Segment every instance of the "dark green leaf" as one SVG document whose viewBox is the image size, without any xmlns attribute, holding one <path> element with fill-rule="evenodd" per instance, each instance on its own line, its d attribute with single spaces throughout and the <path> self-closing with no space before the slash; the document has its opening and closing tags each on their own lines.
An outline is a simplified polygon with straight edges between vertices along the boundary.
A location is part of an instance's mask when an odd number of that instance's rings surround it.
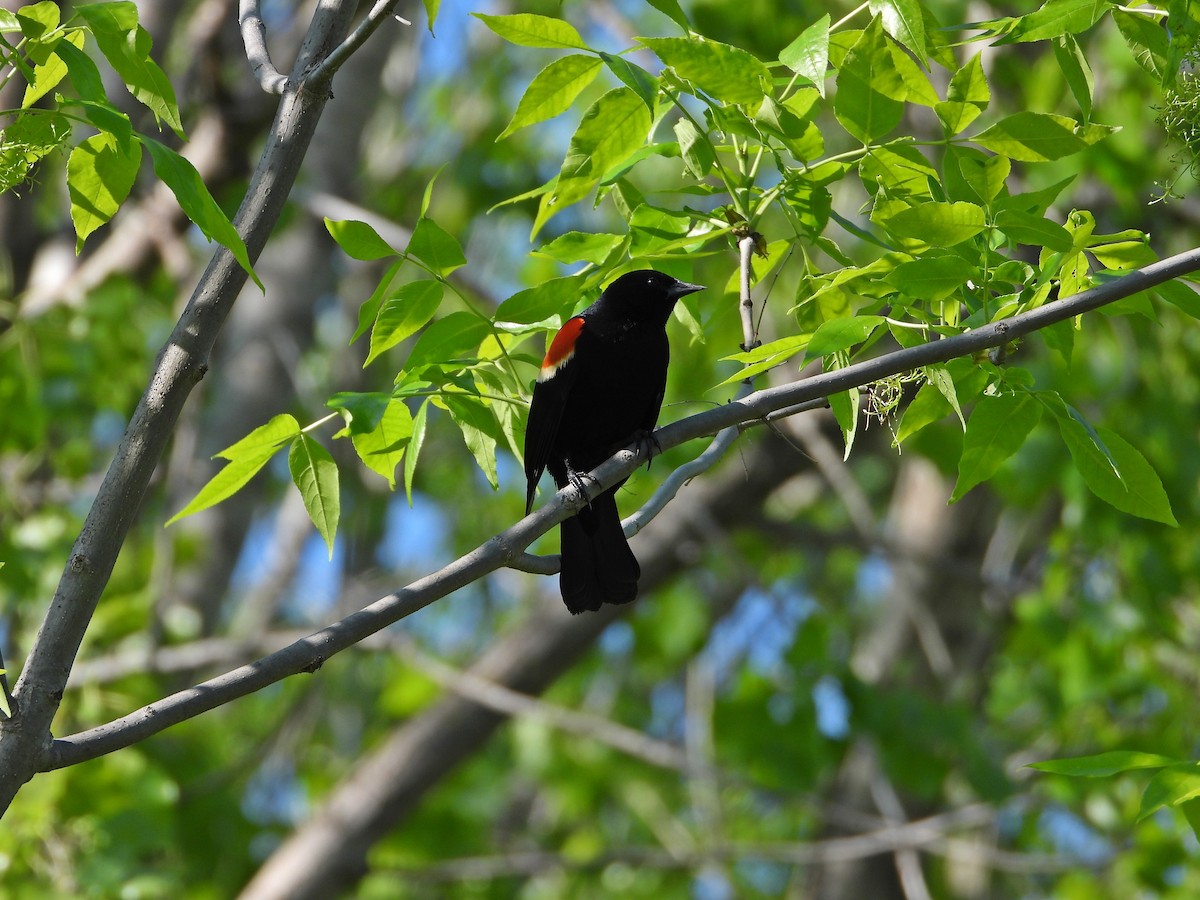
<svg viewBox="0 0 1200 900">
<path fill-rule="evenodd" d="M 1137 817 L 1137 821 L 1141 821 L 1163 807 L 1175 807 L 1200 796 L 1200 765 L 1193 763 L 1187 763 L 1164 768 L 1155 774 L 1145 789 Z"/>
<path fill-rule="evenodd" d="M 507 322 L 519 324 L 528 324 L 542 321 L 559 314 L 569 314 L 579 301 L 585 279 L 577 275 L 547 280 L 534 287 L 520 291 L 502 302 L 495 312 L 496 322 Z"/>
<path fill-rule="evenodd" d="M 1054 774 L 1088 777 L 1105 777 L 1131 770 L 1151 768 L 1162 768 L 1182 764 L 1184 761 L 1156 754 L 1136 751 L 1111 751 L 1095 755 L 1051 760 L 1030 764 L 1031 768 Z"/>
<path fill-rule="evenodd" d="M 971 415 L 966 427 L 956 483 L 950 501 L 955 502 L 976 485 L 992 477 L 1002 464 L 1018 450 L 1041 418 L 1042 408 L 1036 398 L 1025 392 L 981 397 Z"/>
<path fill-rule="evenodd" d="M 171 189 L 184 212 L 206 237 L 226 247 L 260 288 L 265 290 L 249 261 L 247 249 L 242 239 L 209 192 L 199 174 L 189 161 L 163 144 L 145 135 L 140 138 L 149 151 L 157 176 Z"/>
<path fill-rule="evenodd" d="M 166 122 L 182 138 L 183 132 L 174 91 L 168 78 L 150 56 L 151 40 L 149 33 L 138 24 L 136 4 L 131 2 L 91 3 L 76 7 L 76 12 L 87 21 L 101 51 L 136 99 L 152 111 L 158 121 Z"/>
<path fill-rule="evenodd" d="M 655 114 L 656 108 L 658 85 L 657 79 L 647 71 L 623 58 L 602 52 L 598 55 L 619 80 L 636 93 L 644 102 L 651 117 Z"/>
<path fill-rule="evenodd" d="M 468 352 L 474 353 L 490 331 L 490 324 L 475 313 L 461 311 L 452 313 L 432 323 L 418 339 L 405 364 L 405 370 L 414 370 L 426 365 L 447 364 Z"/>
</svg>

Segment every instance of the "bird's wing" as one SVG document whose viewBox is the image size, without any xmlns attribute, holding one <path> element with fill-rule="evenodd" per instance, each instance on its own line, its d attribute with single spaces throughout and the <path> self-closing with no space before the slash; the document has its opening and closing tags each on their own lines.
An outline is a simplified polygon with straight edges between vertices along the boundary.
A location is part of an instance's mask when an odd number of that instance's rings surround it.
<svg viewBox="0 0 1200 900">
<path fill-rule="evenodd" d="M 527 480 L 527 498 L 526 515 L 531 509 L 537 483 L 548 462 L 578 368 L 572 364 L 578 339 L 584 332 L 586 321 L 582 316 L 576 316 L 566 322 L 553 339 L 543 361 L 533 392 L 524 441 L 524 461 Z"/>
</svg>

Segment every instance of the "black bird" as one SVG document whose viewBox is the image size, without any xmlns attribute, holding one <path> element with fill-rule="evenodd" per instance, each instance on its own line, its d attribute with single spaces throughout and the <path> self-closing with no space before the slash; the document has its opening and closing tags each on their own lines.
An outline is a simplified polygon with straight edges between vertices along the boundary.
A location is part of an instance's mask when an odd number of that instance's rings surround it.
<svg viewBox="0 0 1200 900">
<path fill-rule="evenodd" d="M 656 424 L 664 396 L 670 349 L 665 328 L 677 299 L 704 288 L 650 269 L 625 273 L 609 285 L 596 302 L 564 324 L 550 344 L 533 390 L 524 447 L 528 515 L 540 476 L 547 467 L 559 489 L 570 483 L 582 488 L 583 476 L 625 445 L 649 437 Z M 603 603 L 624 604 L 636 599 L 640 567 L 623 534 L 614 495 L 623 481 L 593 498 L 577 515 L 561 522 L 561 594 L 570 613 L 599 609 Z"/>
</svg>

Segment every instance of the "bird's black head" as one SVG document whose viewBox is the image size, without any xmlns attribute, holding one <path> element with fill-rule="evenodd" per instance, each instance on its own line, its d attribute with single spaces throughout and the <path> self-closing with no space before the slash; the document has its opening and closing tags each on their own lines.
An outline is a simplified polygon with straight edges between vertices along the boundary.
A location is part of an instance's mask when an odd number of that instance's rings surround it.
<svg viewBox="0 0 1200 900">
<path fill-rule="evenodd" d="M 601 298 L 602 303 L 623 315 L 632 318 L 649 318 L 666 320 L 677 300 L 688 294 L 703 290 L 704 286 L 680 281 L 669 275 L 654 270 L 644 269 L 623 274 L 606 288 Z"/>
</svg>

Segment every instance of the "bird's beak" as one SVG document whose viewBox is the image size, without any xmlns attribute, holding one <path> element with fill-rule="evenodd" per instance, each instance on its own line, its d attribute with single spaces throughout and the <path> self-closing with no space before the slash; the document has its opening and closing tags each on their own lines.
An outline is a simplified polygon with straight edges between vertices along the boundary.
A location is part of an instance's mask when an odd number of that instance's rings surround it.
<svg viewBox="0 0 1200 900">
<path fill-rule="evenodd" d="M 689 294 L 703 290 L 706 286 L 677 281 L 668 291 L 669 295 L 672 300 L 676 300 Z"/>
</svg>

